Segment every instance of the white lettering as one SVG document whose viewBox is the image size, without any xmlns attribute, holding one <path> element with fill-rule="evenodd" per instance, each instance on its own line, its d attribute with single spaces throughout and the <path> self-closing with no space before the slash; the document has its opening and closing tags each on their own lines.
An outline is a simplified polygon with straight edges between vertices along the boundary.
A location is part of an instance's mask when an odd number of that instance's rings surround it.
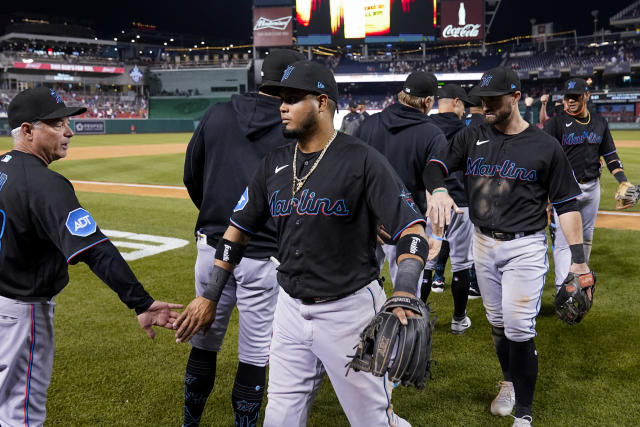
<svg viewBox="0 0 640 427">
<path fill-rule="evenodd" d="M 458 38 L 475 37 L 479 37 L 480 24 L 468 24 L 462 27 L 453 27 L 452 25 L 448 25 L 444 28 L 442 37 L 449 38 L 453 37 Z"/>
<path fill-rule="evenodd" d="M 77 219 L 74 223 L 76 232 L 80 229 L 81 229 L 91 224 L 90 217 L 90 215 L 86 215 L 82 217 Z"/>
</svg>

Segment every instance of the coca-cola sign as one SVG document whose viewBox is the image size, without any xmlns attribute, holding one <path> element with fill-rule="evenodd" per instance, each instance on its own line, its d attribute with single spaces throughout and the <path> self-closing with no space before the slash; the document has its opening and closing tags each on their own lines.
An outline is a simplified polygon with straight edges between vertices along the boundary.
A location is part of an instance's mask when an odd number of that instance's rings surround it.
<svg viewBox="0 0 640 427">
<path fill-rule="evenodd" d="M 482 39 L 484 36 L 484 0 L 471 0 L 457 1 L 443 0 L 440 5 L 441 9 L 440 13 L 441 19 L 440 23 L 441 27 L 441 36 L 443 40 L 469 40 Z"/>
</svg>

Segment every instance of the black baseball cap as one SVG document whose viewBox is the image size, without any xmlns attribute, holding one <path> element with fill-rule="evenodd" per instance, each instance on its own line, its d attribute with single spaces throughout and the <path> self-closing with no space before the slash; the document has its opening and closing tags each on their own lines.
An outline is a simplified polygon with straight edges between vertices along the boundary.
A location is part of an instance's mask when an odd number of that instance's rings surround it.
<svg viewBox="0 0 640 427">
<path fill-rule="evenodd" d="M 352 108 L 356 108 L 358 106 L 358 102 L 354 100 L 351 100 L 349 103 L 349 107 Z"/>
<path fill-rule="evenodd" d="M 288 49 L 272 49 L 266 57 L 263 62 L 261 70 L 262 81 L 261 86 L 280 82 L 283 73 L 287 66 L 295 62 L 305 59 L 304 55 L 296 50 Z"/>
<path fill-rule="evenodd" d="M 325 66 L 313 61 L 301 60 L 287 66 L 283 73 L 279 83 L 275 82 L 268 84 L 264 84 L 260 89 L 265 93 L 278 96 L 281 88 L 288 88 L 300 90 L 318 94 L 325 94 L 337 104 L 338 100 L 338 88 L 333 73 Z"/>
<path fill-rule="evenodd" d="M 477 95 L 477 87 L 479 86 L 474 86 L 469 92 L 467 95 L 467 100 L 465 103 L 467 107 L 481 107 L 482 105 L 482 101 L 481 97 Z"/>
<path fill-rule="evenodd" d="M 81 114 L 88 110 L 84 107 L 67 107 L 58 93 L 52 89 L 42 86 L 32 89 L 28 89 L 16 95 L 10 103 L 8 107 L 8 115 L 10 127 L 13 129 L 20 127 L 22 123 L 27 122 L 31 123 L 41 120 L 50 120 L 63 118 Z"/>
<path fill-rule="evenodd" d="M 506 67 L 496 67 L 485 72 L 477 86 L 477 91 L 475 94 L 481 97 L 498 96 L 509 94 L 521 90 L 521 82 L 516 72 L 510 68 Z"/>
<path fill-rule="evenodd" d="M 467 99 L 467 95 L 465 90 L 461 86 L 454 84 L 450 83 L 438 88 L 437 95 L 438 99 L 451 98 L 449 99 L 459 98 L 462 102 L 466 103 Z"/>
<path fill-rule="evenodd" d="M 438 88 L 438 82 L 436 76 L 432 73 L 421 71 L 417 71 L 410 74 L 405 81 L 403 87 L 402 91 L 411 96 L 420 97 L 435 96 Z"/>
<path fill-rule="evenodd" d="M 563 92 L 565 95 L 568 94 L 582 95 L 590 90 L 588 84 L 584 79 L 580 78 L 574 78 L 567 80 L 564 84 Z"/>
</svg>

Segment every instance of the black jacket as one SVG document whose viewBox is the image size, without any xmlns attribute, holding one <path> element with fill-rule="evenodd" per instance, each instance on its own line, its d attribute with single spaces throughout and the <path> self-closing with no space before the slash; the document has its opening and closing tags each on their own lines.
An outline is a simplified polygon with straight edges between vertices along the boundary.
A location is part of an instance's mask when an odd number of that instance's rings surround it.
<svg viewBox="0 0 640 427">
<path fill-rule="evenodd" d="M 253 176 L 261 161 L 272 149 L 291 142 L 283 137 L 279 109 L 281 103 L 279 99 L 253 93 L 239 95 L 234 95 L 229 102 L 215 104 L 206 111 L 187 148 L 184 171 L 184 183 L 193 202 L 200 211 L 195 229 L 207 235 L 209 244 L 214 247 L 225 232 L 234 209 Z M 274 222 L 269 220 L 264 228 L 253 235 L 245 253 L 249 258 L 266 258 L 276 254 L 276 234 Z"/>
<path fill-rule="evenodd" d="M 423 173 L 429 159 L 446 147 L 447 141 L 442 131 L 432 124 L 427 116 L 418 110 L 398 103 L 389 106 L 379 113 L 370 116 L 361 124 L 355 136 L 361 139 L 375 148 L 384 155 L 394 168 L 420 208 L 424 212 L 426 208 L 425 186 L 422 179 Z"/>
<path fill-rule="evenodd" d="M 455 134 L 466 127 L 464 121 L 459 118 L 455 113 L 448 112 L 444 113 L 434 114 L 429 117 L 436 126 L 442 130 L 446 136 L 447 140 L 450 142 Z M 464 175 L 462 171 L 458 171 L 450 174 L 445 180 L 446 186 L 450 195 L 459 207 L 467 207 L 468 205 L 464 189 Z"/>
</svg>

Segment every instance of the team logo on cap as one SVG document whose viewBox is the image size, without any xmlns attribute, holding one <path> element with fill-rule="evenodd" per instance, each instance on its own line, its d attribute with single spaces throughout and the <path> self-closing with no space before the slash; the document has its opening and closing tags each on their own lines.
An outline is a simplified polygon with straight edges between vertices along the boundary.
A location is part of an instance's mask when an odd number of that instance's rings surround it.
<svg viewBox="0 0 640 427">
<path fill-rule="evenodd" d="M 512 83 L 511 85 L 511 89 L 516 89 L 516 85 Z"/>
<path fill-rule="evenodd" d="M 570 90 L 575 88 L 577 82 L 575 81 L 569 81 L 567 84 L 568 89 L 570 89 Z"/>
<path fill-rule="evenodd" d="M 63 103 L 63 101 L 58 93 L 52 89 L 50 89 L 50 95 L 54 98 L 55 98 L 57 103 Z"/>
<path fill-rule="evenodd" d="M 286 79 L 288 79 L 291 73 L 294 69 L 295 67 L 291 65 L 289 65 L 285 70 L 282 77 L 281 81 L 283 81 Z"/>
<path fill-rule="evenodd" d="M 483 87 L 487 87 L 490 83 L 494 75 L 486 74 L 482 76 L 480 86 Z"/>
</svg>

